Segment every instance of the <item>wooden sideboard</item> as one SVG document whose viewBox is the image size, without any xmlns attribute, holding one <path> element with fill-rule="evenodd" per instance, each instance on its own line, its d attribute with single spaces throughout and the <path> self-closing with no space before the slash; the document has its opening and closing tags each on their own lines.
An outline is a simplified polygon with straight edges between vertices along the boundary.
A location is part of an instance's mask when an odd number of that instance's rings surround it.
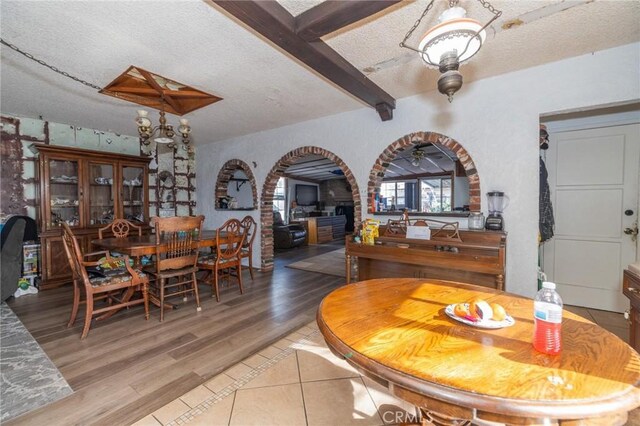
<svg viewBox="0 0 640 426">
<path fill-rule="evenodd" d="M 474 284 L 505 290 L 506 254 L 506 233 L 498 231 L 459 231 L 462 242 L 449 240 L 420 240 L 395 237 L 379 237 L 374 245 L 355 243 L 348 237 L 346 243 L 346 259 L 347 283 L 351 282 L 351 261 L 356 256 L 358 264 L 358 281 L 379 278 L 392 278 L 401 277 L 441 279 Z"/>
<path fill-rule="evenodd" d="M 290 223 L 297 223 L 305 227 L 307 231 L 307 239 L 306 243 L 311 245 L 325 243 L 337 239 L 341 239 L 345 237 L 346 216 L 342 215 L 337 215 L 335 216 L 330 216 L 312 217 L 297 219 Z"/>
<path fill-rule="evenodd" d="M 640 276 L 634 272 L 627 269 L 624 271 L 623 278 L 623 293 L 630 301 L 631 308 L 630 311 L 630 330 L 629 343 L 636 351 L 640 352 Z"/>
<path fill-rule="evenodd" d="M 71 226 L 84 252 L 92 251 L 91 240 L 97 238 L 99 228 L 105 226 L 116 218 L 124 218 L 140 225 L 148 232 L 148 165 L 150 158 L 80 149 L 70 147 L 36 144 L 39 167 L 39 206 L 37 220 L 40 234 L 41 246 L 42 272 L 40 288 L 45 289 L 59 286 L 71 281 L 71 270 L 63 247 L 60 223 L 64 222 Z"/>
</svg>

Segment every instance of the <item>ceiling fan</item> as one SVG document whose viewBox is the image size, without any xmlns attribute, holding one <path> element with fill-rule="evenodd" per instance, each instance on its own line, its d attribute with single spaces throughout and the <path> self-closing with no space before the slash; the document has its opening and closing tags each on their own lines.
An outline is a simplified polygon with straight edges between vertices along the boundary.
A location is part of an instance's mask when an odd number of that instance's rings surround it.
<svg viewBox="0 0 640 426">
<path fill-rule="evenodd" d="M 415 167 L 419 167 L 420 164 L 423 159 L 427 156 L 427 152 L 424 149 L 430 144 L 418 144 L 420 145 L 416 145 L 411 153 L 411 161 L 410 159 L 411 164 Z"/>
</svg>

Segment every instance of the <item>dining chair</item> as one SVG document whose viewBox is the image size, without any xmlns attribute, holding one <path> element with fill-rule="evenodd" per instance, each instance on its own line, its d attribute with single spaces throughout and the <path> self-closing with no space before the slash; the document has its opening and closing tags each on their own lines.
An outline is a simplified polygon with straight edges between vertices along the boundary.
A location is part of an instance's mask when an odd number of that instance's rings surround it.
<svg viewBox="0 0 640 426">
<path fill-rule="evenodd" d="M 219 286 L 219 276 L 221 272 L 229 281 L 234 268 L 241 294 L 243 294 L 241 257 L 240 253 L 246 236 L 246 230 L 238 219 L 230 219 L 217 229 L 215 253 L 204 254 L 199 257 L 197 265 L 199 269 L 203 269 L 209 272 L 205 280 L 210 277 L 210 281 L 206 282 L 212 286 L 212 292 L 218 302 L 220 301 Z"/>
<path fill-rule="evenodd" d="M 183 300 L 187 301 L 187 293 L 193 293 L 196 301 L 196 310 L 201 311 L 196 275 L 197 270 L 196 263 L 198 259 L 198 242 L 195 236 L 202 230 L 203 215 L 192 217 L 168 217 L 164 218 L 154 217 L 151 222 L 155 229 L 156 244 L 155 249 L 155 264 L 144 269 L 156 278 L 150 283 L 150 296 L 156 299 L 160 307 L 160 322 L 164 320 L 165 298 L 183 295 Z"/>
<path fill-rule="evenodd" d="M 98 230 L 98 238 L 101 239 L 110 232 L 116 238 L 125 238 L 129 236 L 133 232 L 131 231 L 137 232 L 137 236 L 142 236 L 142 227 L 136 225 L 125 219 L 114 219 L 111 223 L 104 227 Z"/>
<path fill-rule="evenodd" d="M 248 262 L 250 274 L 252 280 L 254 279 L 252 261 L 253 256 L 252 253 L 253 242 L 256 234 L 257 224 L 252 216 L 247 215 L 241 220 L 241 224 L 245 231 L 245 237 L 240 254 L 241 260 L 248 257 Z"/>
<path fill-rule="evenodd" d="M 66 223 L 62 223 L 63 232 L 62 236 L 63 246 L 72 271 L 74 290 L 74 297 L 70 320 L 67 326 L 71 327 L 75 322 L 79 306 L 82 302 L 86 305 L 85 320 L 81 338 L 84 339 L 88 334 L 93 316 L 98 314 L 107 313 L 97 319 L 105 319 L 119 309 L 139 304 L 144 304 L 145 319 L 149 319 L 148 291 L 149 279 L 147 275 L 141 271 L 131 267 L 128 256 L 117 258 L 111 257 L 110 253 L 106 251 L 83 254 L 71 229 Z M 94 305 L 98 300 L 106 300 L 107 306 L 96 309 Z M 140 290 L 143 298 L 130 300 L 136 290 Z M 80 301 L 81 288 L 84 290 L 86 296 L 84 302 Z M 102 257 L 98 260 L 94 261 L 84 260 L 93 257 Z"/>
<path fill-rule="evenodd" d="M 98 232 L 98 238 L 101 240 L 112 235 L 114 238 L 127 238 L 136 231 L 138 236 L 142 236 L 142 227 L 136 225 L 125 219 L 115 219 L 106 226 L 99 229 Z M 136 266 L 140 266 L 140 260 L 137 256 L 134 260 Z M 120 257 L 122 254 L 115 252 L 111 252 L 112 256 Z"/>
</svg>

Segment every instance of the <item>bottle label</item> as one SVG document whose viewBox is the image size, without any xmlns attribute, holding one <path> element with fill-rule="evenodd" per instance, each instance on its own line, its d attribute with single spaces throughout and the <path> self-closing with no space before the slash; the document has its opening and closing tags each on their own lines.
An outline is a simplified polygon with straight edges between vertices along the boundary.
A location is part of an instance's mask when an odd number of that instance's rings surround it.
<svg viewBox="0 0 640 426">
<path fill-rule="evenodd" d="M 537 319 L 552 323 L 561 323 L 562 319 L 562 307 L 552 303 L 544 302 L 534 302 L 534 317 Z"/>
</svg>

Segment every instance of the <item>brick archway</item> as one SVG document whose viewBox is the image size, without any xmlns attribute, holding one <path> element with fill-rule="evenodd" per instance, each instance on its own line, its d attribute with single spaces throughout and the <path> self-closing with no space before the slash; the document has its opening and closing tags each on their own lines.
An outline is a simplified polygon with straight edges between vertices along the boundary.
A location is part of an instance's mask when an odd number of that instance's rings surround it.
<svg viewBox="0 0 640 426">
<path fill-rule="evenodd" d="M 320 155 L 334 162 L 342 171 L 351 188 L 352 195 L 354 203 L 354 210 L 355 226 L 358 227 L 362 216 L 360 195 L 357 183 L 352 172 L 343 160 L 333 153 L 323 148 L 311 146 L 305 146 L 293 150 L 286 154 L 277 161 L 266 177 L 262 191 L 260 204 L 261 216 L 261 271 L 269 271 L 273 269 L 273 202 L 274 193 L 278 180 L 283 174 L 287 168 L 301 158 L 308 155 Z"/>
<path fill-rule="evenodd" d="M 368 212 L 372 213 L 374 209 L 372 201 L 375 193 L 379 193 L 381 184 L 387 168 L 390 162 L 396 157 L 397 153 L 415 145 L 426 143 L 438 144 L 453 151 L 464 168 L 466 172 L 469 183 L 469 207 L 471 211 L 480 211 L 481 207 L 481 203 L 480 182 L 476 167 L 467 151 L 456 141 L 444 135 L 433 132 L 416 132 L 407 135 L 395 141 L 386 148 L 375 162 L 369 176 L 367 192 L 367 200 Z"/>
<path fill-rule="evenodd" d="M 237 170 L 242 170 L 249 180 L 252 191 L 252 209 L 258 209 L 257 186 L 255 178 L 249 166 L 241 160 L 237 159 L 233 159 L 226 162 L 222 167 L 218 174 L 215 190 L 215 203 L 217 204 L 219 198 L 227 195 L 229 181 Z"/>
</svg>

